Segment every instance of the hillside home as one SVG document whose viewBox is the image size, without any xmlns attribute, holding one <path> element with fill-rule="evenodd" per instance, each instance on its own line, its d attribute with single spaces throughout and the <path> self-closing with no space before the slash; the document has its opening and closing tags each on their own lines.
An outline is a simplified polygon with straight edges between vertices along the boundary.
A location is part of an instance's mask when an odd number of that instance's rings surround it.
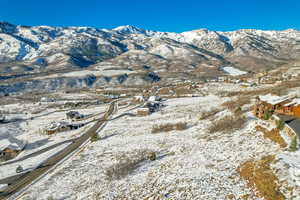
<svg viewBox="0 0 300 200">
<path fill-rule="evenodd" d="M 284 111 L 283 108 L 284 105 L 291 102 L 292 101 L 292 97 L 287 95 L 288 96 L 282 96 L 282 97 L 274 95 L 269 94 L 267 95 L 259 96 L 256 98 L 256 102 L 253 108 L 253 114 L 256 116 L 260 118 L 264 118 L 267 113 L 269 112 L 273 113 L 278 111 L 284 114 L 280 111 Z"/>
<path fill-rule="evenodd" d="M 224 76 L 220 76 L 219 78 L 218 76 L 218 81 L 220 82 L 224 82 L 228 81 L 228 77 Z"/>
<path fill-rule="evenodd" d="M 150 113 L 153 113 L 158 111 L 161 110 L 162 106 L 163 108 L 163 104 L 161 102 L 155 101 L 148 101 L 144 106 L 144 107 L 149 109 Z"/>
<path fill-rule="evenodd" d="M 275 82 L 280 80 L 280 78 L 273 76 L 269 75 L 267 76 L 261 77 L 260 79 L 260 83 L 265 84 L 272 84 L 277 83 Z"/>
<path fill-rule="evenodd" d="M 264 118 L 265 114 L 268 112 L 286 115 L 297 117 L 300 117 L 300 99 L 298 98 L 294 98 L 294 97 L 290 95 L 282 96 L 277 96 L 269 94 L 267 95 L 257 97 L 255 106 L 253 108 L 253 114 L 258 117 L 260 118 Z"/>
<path fill-rule="evenodd" d="M 85 125 L 86 124 L 71 124 L 67 122 L 63 121 L 59 122 L 53 122 L 46 126 L 46 128 L 44 130 L 45 133 L 49 135 L 56 133 L 61 132 L 72 130 L 75 130 Z"/>
<path fill-rule="evenodd" d="M 66 113 L 66 115 L 67 119 L 71 119 L 73 121 L 81 120 L 82 119 L 85 117 L 84 115 L 79 113 L 80 112 L 74 111 L 70 111 Z"/>
<path fill-rule="evenodd" d="M 14 158 L 24 149 L 26 145 L 26 141 L 19 140 L 15 138 L 6 138 L 0 140 L 0 161 L 6 161 Z"/>
<path fill-rule="evenodd" d="M 283 105 L 282 109 L 277 111 L 277 113 L 285 114 L 288 115 L 298 117 L 300 118 L 300 98 L 296 98 L 294 99 L 290 102 Z"/>
</svg>

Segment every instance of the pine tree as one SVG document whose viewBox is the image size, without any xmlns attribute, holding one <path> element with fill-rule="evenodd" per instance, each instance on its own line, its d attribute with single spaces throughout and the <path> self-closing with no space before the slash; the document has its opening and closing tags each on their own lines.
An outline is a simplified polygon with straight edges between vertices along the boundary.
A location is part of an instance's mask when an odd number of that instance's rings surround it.
<svg viewBox="0 0 300 200">
<path fill-rule="evenodd" d="M 16 169 L 16 173 L 19 173 L 23 171 L 23 168 L 20 164 Z"/>
<path fill-rule="evenodd" d="M 290 146 L 289 150 L 290 148 L 290 151 L 294 152 L 295 151 L 298 149 L 297 136 L 294 136 L 291 142 Z"/>
</svg>

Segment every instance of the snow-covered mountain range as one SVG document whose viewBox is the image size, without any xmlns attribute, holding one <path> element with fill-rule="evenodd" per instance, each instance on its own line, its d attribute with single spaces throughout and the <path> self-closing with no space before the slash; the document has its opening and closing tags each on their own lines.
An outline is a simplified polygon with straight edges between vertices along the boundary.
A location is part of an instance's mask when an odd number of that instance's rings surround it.
<svg viewBox="0 0 300 200">
<path fill-rule="evenodd" d="M 222 72 L 217 72 L 211 69 L 227 65 L 233 66 L 242 70 L 254 72 L 280 66 L 300 58 L 300 31 L 290 29 L 282 31 L 242 30 L 227 32 L 211 31 L 203 29 L 180 33 L 162 32 L 146 30 L 131 26 L 122 26 L 112 29 L 99 29 L 87 27 L 18 26 L 5 22 L 0 22 L 0 76 L 6 80 L 8 75 L 21 76 L 28 74 L 37 74 L 41 73 L 54 74 L 65 72 L 88 70 L 126 70 L 130 72 L 143 73 L 149 72 L 166 74 L 172 72 L 212 74 Z"/>
</svg>

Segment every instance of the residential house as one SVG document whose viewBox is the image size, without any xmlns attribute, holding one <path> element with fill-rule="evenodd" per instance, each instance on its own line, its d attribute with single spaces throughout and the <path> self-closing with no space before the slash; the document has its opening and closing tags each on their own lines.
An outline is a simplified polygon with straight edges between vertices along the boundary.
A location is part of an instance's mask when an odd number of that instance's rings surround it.
<svg viewBox="0 0 300 200">
<path fill-rule="evenodd" d="M 75 130 L 85 125 L 86 124 L 71 124 L 67 122 L 63 121 L 59 122 L 52 122 L 48 125 L 46 127 L 44 130 L 46 134 L 51 135 L 55 133 L 67 131 L 71 130 Z"/>
<path fill-rule="evenodd" d="M 277 112 L 279 113 L 293 116 L 298 117 L 300 118 L 300 98 L 296 98 L 291 101 L 292 102 L 287 103 L 282 106 L 282 109 L 278 110 Z"/>
<path fill-rule="evenodd" d="M 67 120 L 68 119 L 72 119 L 70 120 L 75 121 L 79 120 L 84 119 L 85 116 L 84 115 L 79 113 L 80 112 L 74 111 L 70 111 L 66 113 Z"/>
<path fill-rule="evenodd" d="M 26 141 L 21 140 L 14 138 L 6 138 L 0 140 L 0 161 L 6 161 L 15 158 L 25 147 L 27 143 Z"/>
<path fill-rule="evenodd" d="M 293 98 L 294 97 L 288 96 L 290 95 L 283 96 L 279 96 L 268 94 L 269 95 L 258 96 L 256 99 L 256 103 L 254 107 L 253 108 L 253 114 L 258 117 L 260 118 L 264 118 L 268 112 L 272 113 L 277 112 L 283 114 L 286 112 L 284 105 L 291 102 Z"/>
</svg>

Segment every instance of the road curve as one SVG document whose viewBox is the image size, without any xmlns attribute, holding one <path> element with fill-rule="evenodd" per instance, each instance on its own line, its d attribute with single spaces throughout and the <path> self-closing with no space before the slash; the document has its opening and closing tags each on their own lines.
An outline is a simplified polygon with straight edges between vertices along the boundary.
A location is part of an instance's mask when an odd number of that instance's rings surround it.
<svg viewBox="0 0 300 200">
<path fill-rule="evenodd" d="M 102 118 L 93 126 L 85 133 L 81 136 L 77 138 L 74 142 L 69 145 L 64 149 L 53 156 L 49 158 L 42 163 L 35 169 L 27 173 L 26 173 L 20 177 L 14 182 L 9 185 L 6 189 L 1 192 L 0 193 L 0 200 L 8 199 L 9 198 L 16 193 L 30 184 L 37 179 L 43 175 L 54 166 L 61 162 L 62 161 L 67 157 L 77 150 L 77 149 L 87 141 L 89 140 L 89 138 L 96 134 L 99 129 L 106 123 L 112 114 L 116 109 L 116 103 L 114 100 L 109 106 L 109 108 Z"/>
</svg>

